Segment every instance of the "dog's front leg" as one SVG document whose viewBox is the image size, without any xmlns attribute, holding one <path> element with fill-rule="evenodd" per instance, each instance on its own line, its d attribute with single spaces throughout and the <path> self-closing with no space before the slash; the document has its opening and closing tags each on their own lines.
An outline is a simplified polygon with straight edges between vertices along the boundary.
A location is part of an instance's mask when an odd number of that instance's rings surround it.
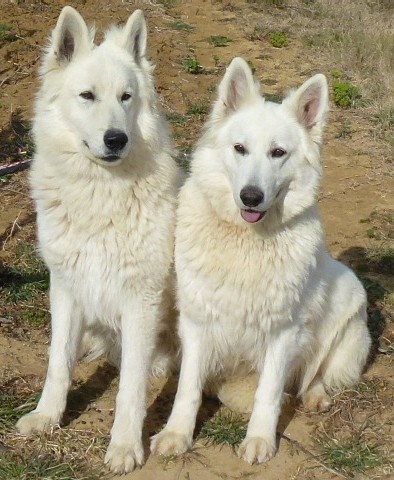
<svg viewBox="0 0 394 480">
<path fill-rule="evenodd" d="M 202 391 L 207 374 L 206 359 L 211 359 L 211 352 L 209 348 L 209 342 L 204 341 L 202 325 L 189 319 L 181 312 L 179 324 L 179 332 L 182 348 L 182 360 L 178 388 L 172 412 L 165 428 L 151 439 L 151 453 L 165 455 L 178 455 L 186 451 L 191 445 L 198 410 L 201 403 Z"/>
<path fill-rule="evenodd" d="M 67 395 L 71 382 L 82 333 L 82 315 L 71 294 L 56 275 L 51 274 L 50 296 L 52 336 L 49 357 L 48 370 L 42 394 L 36 409 L 24 416 L 17 422 L 16 427 L 22 434 L 29 434 L 42 431 L 51 426 L 59 423 L 66 407 Z"/>
<path fill-rule="evenodd" d="M 280 412 L 283 391 L 290 365 L 293 360 L 297 346 L 297 327 L 290 327 L 284 330 L 275 332 L 268 337 L 264 362 L 261 368 L 259 383 L 256 391 L 252 413 L 248 426 L 246 437 L 240 446 L 238 453 L 248 464 L 261 463 L 273 457 L 276 451 L 276 429 Z"/>
<path fill-rule="evenodd" d="M 105 461 L 113 472 L 119 474 L 130 472 L 144 463 L 144 454 L 142 442 L 142 432 L 143 422 L 146 412 L 146 393 L 149 374 L 151 367 L 152 358 L 159 312 L 155 301 L 150 304 L 136 298 L 124 307 L 121 322 L 122 349 L 119 388 L 116 400 L 116 410 L 114 423 L 111 432 L 111 440 L 106 454 Z"/>
</svg>

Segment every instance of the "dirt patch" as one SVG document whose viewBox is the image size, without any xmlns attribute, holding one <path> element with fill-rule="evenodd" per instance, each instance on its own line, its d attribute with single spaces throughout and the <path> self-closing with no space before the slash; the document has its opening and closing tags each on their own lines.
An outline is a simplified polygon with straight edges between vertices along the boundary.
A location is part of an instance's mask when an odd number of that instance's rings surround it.
<svg viewBox="0 0 394 480">
<path fill-rule="evenodd" d="M 145 479 L 221 479 L 263 478 L 267 480 L 336 478 L 338 472 L 347 477 L 358 472 L 337 467 L 334 473 L 313 456 L 321 451 L 319 444 L 344 441 L 359 434 L 361 444 L 376 445 L 385 461 L 369 469 L 368 478 L 381 478 L 390 474 L 389 459 L 393 453 L 391 449 L 394 382 L 392 368 L 394 331 L 393 326 L 393 210 L 392 158 L 388 145 L 377 138 L 368 110 L 351 109 L 344 111 L 333 106 L 326 134 L 323 154 L 324 178 L 319 201 L 326 233 L 327 243 L 332 254 L 354 268 L 363 280 L 369 295 L 370 326 L 374 337 L 374 350 L 364 381 L 355 391 L 347 392 L 335 398 L 333 409 L 328 414 L 310 415 L 294 406 L 282 415 L 278 455 L 266 465 L 251 467 L 239 460 L 230 446 L 211 446 L 206 440 L 198 440 L 192 451 L 177 459 L 149 457 L 145 467 L 125 478 Z M 254 8 L 252 2 L 153 2 L 86 1 L 73 3 L 87 21 L 96 25 L 99 35 L 108 24 L 124 22 L 136 6 L 143 8 L 148 20 L 150 53 L 156 65 L 156 86 L 173 131 L 174 143 L 181 153 L 189 153 L 200 131 L 225 68 L 234 56 L 241 56 L 251 62 L 265 94 L 275 100 L 291 87 L 297 86 L 313 73 L 322 72 L 330 78 L 330 71 L 336 67 L 328 55 L 305 45 L 300 35 L 295 35 L 287 48 L 275 48 L 264 35 L 251 34 L 253 22 L 266 13 Z M 0 278 L 1 282 L 0 333 L 0 359 L 2 385 L 11 380 L 20 386 L 22 404 L 24 387 L 39 392 L 46 372 L 49 325 L 48 303 L 45 292 L 45 273 L 41 266 L 31 263 L 35 242 L 35 217 L 27 180 L 28 171 L 0 177 Z M 38 78 L 37 69 L 41 52 L 65 2 L 64 1 L 3 2 L 0 24 L 0 166 L 32 157 L 32 145 L 29 130 Z M 102 363 L 78 365 L 65 421 L 71 440 L 87 447 L 86 455 L 94 464 L 102 459 L 105 446 L 90 450 L 85 440 L 99 438 L 107 441 L 112 422 L 117 383 L 116 371 Z M 153 380 L 144 437 L 147 446 L 149 437 L 161 428 L 169 415 L 176 388 L 176 378 Z M 19 448 L 31 454 L 37 446 L 17 436 L 8 425 L 0 435 L 6 453 Z M 216 414 L 218 403 L 205 399 L 199 425 Z M 227 37 L 227 46 L 217 47 L 211 36 Z M 55 432 L 51 442 L 60 446 L 64 438 Z M 277 15 L 290 15 L 288 10 L 273 10 Z M 199 73 L 190 72 L 197 65 Z"/>
</svg>

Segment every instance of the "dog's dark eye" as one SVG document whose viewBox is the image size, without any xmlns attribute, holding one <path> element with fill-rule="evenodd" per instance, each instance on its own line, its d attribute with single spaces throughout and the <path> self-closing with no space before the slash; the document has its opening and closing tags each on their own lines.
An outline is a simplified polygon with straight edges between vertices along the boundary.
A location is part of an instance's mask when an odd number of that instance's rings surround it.
<svg viewBox="0 0 394 480">
<path fill-rule="evenodd" d="M 244 155 L 246 154 L 246 150 L 244 146 L 245 145 L 239 144 L 241 143 L 236 143 L 234 146 L 235 151 L 242 155 Z"/>
<path fill-rule="evenodd" d="M 131 98 L 131 94 L 126 92 L 124 92 L 121 97 L 121 101 L 123 102 L 129 100 Z"/>
<path fill-rule="evenodd" d="M 275 148 L 271 153 L 272 157 L 276 158 L 280 158 L 284 156 L 286 153 L 286 151 L 284 149 L 280 148 Z"/>
<path fill-rule="evenodd" d="M 86 100 L 90 100 L 93 101 L 95 99 L 94 94 L 90 91 L 84 91 L 79 94 L 80 97 Z"/>
</svg>

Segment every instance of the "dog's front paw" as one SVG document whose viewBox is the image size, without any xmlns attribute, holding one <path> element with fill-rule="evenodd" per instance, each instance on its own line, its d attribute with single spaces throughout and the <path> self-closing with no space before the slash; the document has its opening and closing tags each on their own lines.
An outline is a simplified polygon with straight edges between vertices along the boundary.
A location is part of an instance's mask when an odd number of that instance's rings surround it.
<svg viewBox="0 0 394 480">
<path fill-rule="evenodd" d="M 258 463 L 262 463 L 267 461 L 275 455 L 276 449 L 275 441 L 271 441 L 266 439 L 262 437 L 246 437 L 240 446 L 238 452 L 238 456 L 244 460 L 251 465 Z"/>
<path fill-rule="evenodd" d="M 34 433 L 40 433 L 44 431 L 49 429 L 52 425 L 58 424 L 59 420 L 53 418 L 38 411 L 33 411 L 20 418 L 16 424 L 17 430 L 22 434 L 26 435 L 30 435 Z"/>
<path fill-rule="evenodd" d="M 185 452 L 190 448 L 192 443 L 192 439 L 183 434 L 178 433 L 164 429 L 158 434 L 153 437 L 151 443 L 151 453 L 158 455 L 179 455 Z"/>
<path fill-rule="evenodd" d="M 125 474 L 133 471 L 137 467 L 144 465 L 144 455 L 143 448 L 141 444 L 133 446 L 130 444 L 114 444 L 111 442 L 108 448 L 105 458 L 105 463 L 112 472 L 116 474 Z"/>
</svg>

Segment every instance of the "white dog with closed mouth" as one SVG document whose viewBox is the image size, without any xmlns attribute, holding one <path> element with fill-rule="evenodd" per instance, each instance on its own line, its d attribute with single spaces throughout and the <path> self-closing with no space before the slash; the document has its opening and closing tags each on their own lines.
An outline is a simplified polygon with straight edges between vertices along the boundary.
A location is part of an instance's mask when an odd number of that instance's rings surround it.
<svg viewBox="0 0 394 480">
<path fill-rule="evenodd" d="M 259 373 L 259 380 L 246 436 L 239 449 L 239 455 L 250 464 L 264 462 L 274 455 L 276 448 L 276 429 L 284 389 L 291 384 L 296 385 L 298 393 L 309 408 L 321 411 L 330 405 L 329 391 L 358 382 L 369 352 L 370 338 L 366 322 L 366 294 L 360 282 L 348 268 L 330 257 L 324 244 L 321 223 L 316 204 L 316 196 L 321 174 L 319 155 L 323 127 L 328 109 L 328 91 L 325 76 L 316 75 L 286 97 L 281 105 L 266 101 L 261 96 L 246 62 L 237 57 L 232 61 L 219 87 L 219 93 L 204 134 L 199 142 L 193 158 L 191 175 L 181 190 L 177 215 L 175 254 L 180 314 L 179 332 L 182 345 L 182 363 L 179 384 L 173 410 L 166 426 L 152 441 L 151 451 L 161 454 L 179 454 L 190 447 L 202 390 L 207 379 L 236 372 L 240 366 Z"/>
<path fill-rule="evenodd" d="M 152 77 L 153 68 L 146 58 L 147 31 L 144 16 L 140 10 L 134 11 L 123 28 L 112 27 L 107 33 L 104 42 L 97 46 L 93 42 L 94 32 L 87 27 L 82 17 L 72 7 L 65 7 L 60 14 L 41 68 L 42 85 L 37 98 L 34 123 L 36 150 L 31 173 L 32 193 L 36 203 L 39 243 L 42 255 L 50 270 L 50 296 L 52 320 L 52 337 L 47 377 L 37 409 L 18 420 L 17 427 L 21 433 L 29 434 L 59 423 L 65 408 L 73 370 L 82 344 L 91 346 L 90 357 L 105 353 L 111 360 L 120 362 L 120 380 L 115 417 L 105 461 L 115 473 L 129 472 L 144 462 L 144 455 L 141 437 L 146 408 L 146 388 L 152 361 L 158 353 L 158 337 L 165 327 L 166 291 L 170 282 L 173 258 L 176 200 L 178 185 L 178 169 L 171 155 L 171 146 L 166 127 L 159 113 Z M 166 358 L 159 359 L 163 368 Z"/>
</svg>

